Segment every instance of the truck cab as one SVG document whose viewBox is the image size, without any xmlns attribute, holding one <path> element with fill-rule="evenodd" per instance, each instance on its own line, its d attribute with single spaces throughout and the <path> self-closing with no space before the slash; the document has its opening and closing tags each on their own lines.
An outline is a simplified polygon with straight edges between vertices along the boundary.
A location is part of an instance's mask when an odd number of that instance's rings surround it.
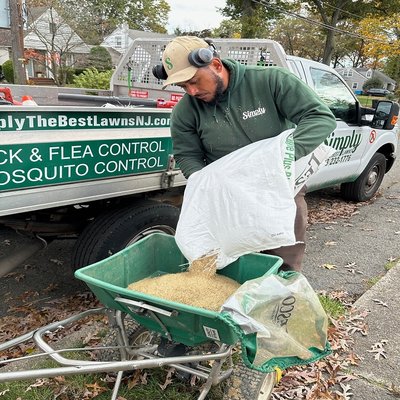
<svg viewBox="0 0 400 400">
<path fill-rule="evenodd" d="M 294 56 L 287 56 L 288 68 L 314 90 L 328 106 L 336 118 L 337 127 L 324 142 L 335 149 L 335 153 L 325 162 L 325 167 L 320 169 L 307 183 L 308 190 L 310 191 L 340 184 L 342 194 L 346 199 L 356 201 L 363 201 L 371 199 L 377 191 L 386 172 L 390 170 L 395 160 L 398 137 L 398 125 L 397 118 L 399 111 L 399 105 L 388 100 L 378 102 L 376 109 L 362 107 L 357 98 L 342 78 L 335 70 L 324 64 Z"/>
</svg>

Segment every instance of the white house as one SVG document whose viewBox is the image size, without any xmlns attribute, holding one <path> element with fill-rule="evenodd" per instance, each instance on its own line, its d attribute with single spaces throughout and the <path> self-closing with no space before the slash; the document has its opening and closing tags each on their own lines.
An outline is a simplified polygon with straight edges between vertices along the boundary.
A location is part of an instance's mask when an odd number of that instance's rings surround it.
<svg viewBox="0 0 400 400">
<path fill-rule="evenodd" d="M 100 45 L 106 48 L 110 53 L 112 57 L 113 61 L 113 65 L 117 65 L 120 57 L 116 57 L 115 51 L 117 51 L 120 56 L 124 54 L 135 39 L 140 38 L 174 37 L 174 35 L 170 35 L 166 34 L 151 32 L 129 29 L 128 23 L 124 23 L 113 31 L 111 34 L 106 37 Z"/>
<path fill-rule="evenodd" d="M 24 47 L 26 54 L 33 53 L 37 54 L 36 60 L 32 57 L 28 60 L 26 65 L 27 77 L 29 79 L 40 77 L 53 78 L 52 74 L 50 69 L 45 67 L 50 65 L 52 59 L 58 61 L 63 57 L 66 59 L 66 64 L 70 66 L 75 66 L 80 59 L 90 53 L 90 48 L 59 15 L 54 8 L 42 7 L 34 7 L 28 9 L 27 16 L 27 27 L 24 31 Z M 0 65 L 11 58 L 11 33 L 9 28 L 0 27 Z"/>
<path fill-rule="evenodd" d="M 31 49 L 38 55 L 41 60 L 29 59 L 26 67 L 28 77 L 35 77 L 39 76 L 52 77 L 51 68 L 51 62 L 55 61 L 59 64 L 62 57 L 65 61 L 66 65 L 73 66 L 78 62 L 80 57 L 90 53 L 90 48 L 72 29 L 57 12 L 54 8 L 42 7 L 35 7 L 28 10 L 28 27 L 24 36 L 24 46 L 27 52 Z"/>
<path fill-rule="evenodd" d="M 396 81 L 392 79 L 380 71 L 369 68 L 358 68 L 347 67 L 343 68 L 336 68 L 339 74 L 341 74 L 348 85 L 352 88 L 353 92 L 358 93 L 362 93 L 363 89 L 362 88 L 365 82 L 369 79 L 373 77 L 377 78 L 381 80 L 383 84 L 383 88 L 390 91 L 394 91 L 396 87 Z"/>
</svg>

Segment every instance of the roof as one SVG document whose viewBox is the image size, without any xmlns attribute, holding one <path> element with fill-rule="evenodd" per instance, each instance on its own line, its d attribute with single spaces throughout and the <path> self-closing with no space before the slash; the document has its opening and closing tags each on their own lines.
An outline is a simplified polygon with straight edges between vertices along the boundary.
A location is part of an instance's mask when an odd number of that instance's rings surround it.
<svg viewBox="0 0 400 400">
<path fill-rule="evenodd" d="M 29 25 L 33 23 L 35 21 L 43 14 L 49 9 L 49 7 L 41 6 L 39 7 L 29 7 L 29 10 L 27 14 L 28 19 L 27 24 Z"/>
<path fill-rule="evenodd" d="M 368 79 L 367 74 L 368 71 L 371 71 L 371 68 L 366 68 L 364 67 L 360 68 L 346 67 L 342 67 L 340 68 L 335 68 L 338 72 L 347 71 L 347 70 L 351 70 L 362 76 L 366 79 Z M 386 82 L 396 85 L 396 81 L 391 78 L 381 71 L 380 71 L 376 69 L 372 71 L 372 76 L 376 77 Z"/>
</svg>

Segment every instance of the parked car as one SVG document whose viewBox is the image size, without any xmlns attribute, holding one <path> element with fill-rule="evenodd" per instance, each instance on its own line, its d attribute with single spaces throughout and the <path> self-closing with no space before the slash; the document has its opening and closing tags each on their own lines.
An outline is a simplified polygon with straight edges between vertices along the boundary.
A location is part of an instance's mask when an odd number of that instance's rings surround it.
<svg viewBox="0 0 400 400">
<path fill-rule="evenodd" d="M 372 89 L 368 89 L 367 92 L 368 95 L 377 96 L 385 96 L 391 93 L 389 90 L 381 88 L 370 88 Z"/>
</svg>

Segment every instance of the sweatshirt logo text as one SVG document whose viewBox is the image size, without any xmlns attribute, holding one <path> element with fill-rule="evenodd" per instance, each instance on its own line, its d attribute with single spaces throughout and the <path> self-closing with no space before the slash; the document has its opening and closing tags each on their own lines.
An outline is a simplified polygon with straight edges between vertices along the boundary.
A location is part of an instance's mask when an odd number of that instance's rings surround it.
<svg viewBox="0 0 400 400">
<path fill-rule="evenodd" d="M 264 107 L 260 107 L 257 109 L 243 112 L 243 120 L 247 120 L 246 119 L 255 117 L 260 115 L 265 114 L 266 111 Z"/>
</svg>

